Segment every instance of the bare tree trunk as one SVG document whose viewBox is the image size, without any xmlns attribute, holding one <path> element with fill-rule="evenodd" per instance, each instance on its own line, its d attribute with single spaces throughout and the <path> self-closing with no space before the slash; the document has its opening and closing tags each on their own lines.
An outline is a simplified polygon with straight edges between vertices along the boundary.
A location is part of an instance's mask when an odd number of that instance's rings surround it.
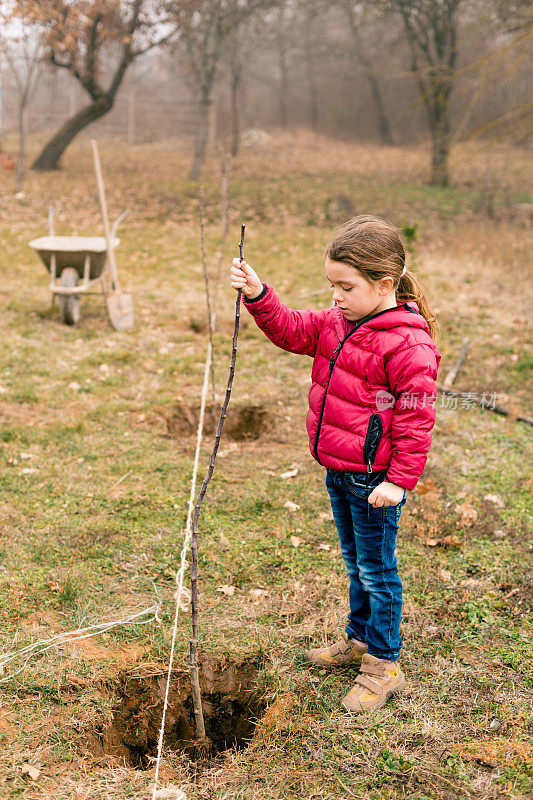
<svg viewBox="0 0 533 800">
<path fill-rule="evenodd" d="M 210 106 L 211 104 L 210 93 L 203 93 L 202 95 L 195 141 L 195 151 L 193 164 L 189 176 L 189 180 L 197 180 L 201 173 L 204 164 L 209 136 L 210 120 Z"/>
<path fill-rule="evenodd" d="M 285 25 L 285 6 L 283 2 L 279 8 L 278 19 L 278 52 L 281 81 L 279 97 L 280 121 L 282 127 L 288 127 L 288 99 L 289 81 L 287 51 L 287 46 L 284 27 Z"/>
<path fill-rule="evenodd" d="M 305 57 L 307 82 L 309 91 L 310 109 L 310 123 L 312 128 L 315 129 L 318 123 L 318 91 L 315 76 L 314 65 L 311 50 L 309 46 L 309 41 L 306 37 Z"/>
<path fill-rule="evenodd" d="M 348 14 L 356 48 L 356 58 L 363 67 L 370 86 L 376 109 L 381 142 L 387 145 L 393 144 L 393 140 L 391 127 L 387 113 L 379 80 L 373 67 L 370 59 L 364 49 L 363 38 L 359 27 L 360 22 L 355 13 L 352 5 L 350 2 L 347 7 Z"/>
<path fill-rule="evenodd" d="M 241 85 L 242 69 L 239 67 L 233 71 L 231 89 L 231 101 L 232 123 L 232 135 L 231 154 L 233 157 L 237 156 L 240 145 L 240 128 L 239 97 L 239 90 Z"/>
<path fill-rule="evenodd" d="M 432 160 L 430 181 L 432 185 L 448 186 L 449 182 L 449 171 L 448 166 L 451 138 L 449 112 L 449 87 L 438 88 L 434 87 L 433 112 L 430 118 L 430 125 L 432 140 Z"/>
<path fill-rule="evenodd" d="M 33 169 L 44 171 L 58 169 L 61 156 L 65 150 L 78 133 L 90 124 L 106 114 L 112 107 L 113 101 L 106 95 L 88 105 L 66 121 L 56 134 L 50 139 L 32 165 Z"/>
<path fill-rule="evenodd" d="M 376 75 L 368 62 L 368 66 L 365 65 L 367 76 L 369 82 L 377 113 L 380 136 L 382 144 L 389 145 L 393 144 L 392 132 L 389 119 L 386 110 L 380 85 Z"/>
<path fill-rule="evenodd" d="M 16 192 L 21 192 L 23 180 L 25 165 L 26 124 L 26 112 L 25 103 L 21 102 L 19 106 L 18 123 L 19 144 L 18 153 L 18 158 L 16 180 Z"/>
</svg>

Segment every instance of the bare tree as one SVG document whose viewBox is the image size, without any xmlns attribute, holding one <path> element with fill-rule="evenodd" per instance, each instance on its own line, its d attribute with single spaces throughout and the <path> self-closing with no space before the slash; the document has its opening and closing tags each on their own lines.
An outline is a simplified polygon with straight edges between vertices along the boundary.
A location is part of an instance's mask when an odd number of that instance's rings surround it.
<svg viewBox="0 0 533 800">
<path fill-rule="evenodd" d="M 0 33 L 0 50 L 3 55 L 15 82 L 17 93 L 17 122 L 19 146 L 16 179 L 16 192 L 21 191 L 25 169 L 25 161 L 27 126 L 26 114 L 28 105 L 37 88 L 42 72 L 42 45 L 38 32 L 33 25 L 22 21 L 14 28 L 10 25 L 10 21 L 6 12 L 0 12 L 0 22 L 2 26 Z"/>
<path fill-rule="evenodd" d="M 361 66 L 370 86 L 376 109 L 381 143 L 389 145 L 393 143 L 392 131 L 384 100 L 379 78 L 372 60 L 367 51 L 366 37 L 363 29 L 365 25 L 375 23 L 377 14 L 381 14 L 383 10 L 370 4 L 365 0 L 341 0 L 346 9 L 355 46 L 355 57 Z"/>
<path fill-rule="evenodd" d="M 200 99 L 200 107 L 193 164 L 189 176 L 190 180 L 197 180 L 203 167 L 209 135 L 210 119 L 210 111 L 215 80 L 225 44 L 243 21 L 247 19 L 259 9 L 265 9 L 272 4 L 272 0 L 193 0 L 186 4 L 177 2 L 170 5 L 172 15 L 180 31 L 179 43 L 183 46 L 194 85 Z"/>
<path fill-rule="evenodd" d="M 449 181 L 448 161 L 451 142 L 450 111 L 450 99 L 454 85 L 457 54 L 457 41 L 458 11 L 461 0 L 389 0 L 390 5 L 399 12 L 403 21 L 411 54 L 412 69 L 417 81 L 427 116 L 432 139 L 432 162 L 430 183 L 437 185 L 447 185 Z"/>
<path fill-rule="evenodd" d="M 49 64 L 68 71 L 79 83 L 90 97 L 90 103 L 69 118 L 49 141 L 35 160 L 32 167 L 39 170 L 57 169 L 62 154 L 76 135 L 88 125 L 108 113 L 111 109 L 127 69 L 133 60 L 172 36 L 176 29 L 163 25 L 167 16 L 157 0 L 37 0 L 14 0 L 14 14 L 26 22 L 40 24 L 45 57 Z M 111 76 L 105 85 L 104 76 Z"/>
</svg>

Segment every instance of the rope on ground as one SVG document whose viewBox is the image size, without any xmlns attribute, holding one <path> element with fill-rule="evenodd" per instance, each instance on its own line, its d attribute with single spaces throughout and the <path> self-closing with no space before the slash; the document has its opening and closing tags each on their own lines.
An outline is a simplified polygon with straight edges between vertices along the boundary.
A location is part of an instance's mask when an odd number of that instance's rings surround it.
<svg viewBox="0 0 533 800">
<path fill-rule="evenodd" d="M 160 603 L 123 618 L 96 623 L 87 627 L 61 633 L 47 639 L 40 640 L 16 651 L 0 654 L 0 674 L 4 673 L 7 664 L 16 659 L 27 656 L 23 665 L 16 671 L 0 679 L 0 684 L 8 681 L 24 670 L 31 659 L 41 655 L 53 648 L 69 642 L 73 642 L 100 634 L 108 631 L 115 627 L 128 624 L 147 624 L 154 621 L 160 623 L 159 617 Z M 148 619 L 141 619 L 149 614 Z"/>
</svg>

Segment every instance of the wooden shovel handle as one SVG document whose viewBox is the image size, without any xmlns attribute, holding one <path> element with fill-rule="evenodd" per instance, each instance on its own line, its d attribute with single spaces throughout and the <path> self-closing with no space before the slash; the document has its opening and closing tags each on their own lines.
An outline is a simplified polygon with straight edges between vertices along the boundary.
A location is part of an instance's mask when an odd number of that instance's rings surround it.
<svg viewBox="0 0 533 800">
<path fill-rule="evenodd" d="M 109 222 L 106 198 L 97 143 L 95 139 L 91 139 L 98 190 L 102 216 L 103 220 L 107 245 L 107 255 L 111 270 L 111 276 L 114 290 L 119 291 L 118 275 L 115 258 L 114 249 L 114 243 L 112 239 Z"/>
</svg>

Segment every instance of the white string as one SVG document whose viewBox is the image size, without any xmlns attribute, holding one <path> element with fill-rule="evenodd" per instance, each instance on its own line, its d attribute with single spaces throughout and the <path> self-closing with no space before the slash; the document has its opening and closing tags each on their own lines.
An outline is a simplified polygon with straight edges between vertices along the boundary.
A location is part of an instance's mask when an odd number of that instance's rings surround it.
<svg viewBox="0 0 533 800">
<path fill-rule="evenodd" d="M 24 670 L 29 661 L 33 658 L 43 654 L 52 648 L 69 642 L 87 638 L 106 632 L 119 625 L 132 624 L 147 624 L 153 621 L 159 622 L 160 603 L 124 618 L 98 623 L 71 631 L 60 633 L 48 639 L 39 640 L 33 644 L 12 652 L 0 654 L 0 675 L 4 672 L 7 664 L 17 658 L 27 656 L 23 665 L 15 672 L 0 679 L 0 683 L 6 682 Z M 149 614 L 153 615 L 145 620 L 139 619 Z"/>
<path fill-rule="evenodd" d="M 202 390 L 200 413 L 197 434 L 197 439 L 187 520 L 184 540 L 181 553 L 181 565 L 176 576 L 177 590 L 175 594 L 176 605 L 171 646 L 160 732 L 159 736 L 154 781 L 152 788 L 152 800 L 156 800 L 156 796 L 159 777 L 159 772 L 162 753 L 164 733 L 171 677 L 177 633 L 178 618 L 183 591 L 183 583 L 187 564 L 186 559 L 187 551 L 192 538 L 192 519 L 196 489 L 196 482 L 200 451 L 202 439 L 205 410 L 209 381 L 209 373 L 212 354 L 211 342 L 209 342 L 204 370 L 204 378 Z M 214 315 L 212 315 L 212 324 L 214 329 Z"/>
</svg>

